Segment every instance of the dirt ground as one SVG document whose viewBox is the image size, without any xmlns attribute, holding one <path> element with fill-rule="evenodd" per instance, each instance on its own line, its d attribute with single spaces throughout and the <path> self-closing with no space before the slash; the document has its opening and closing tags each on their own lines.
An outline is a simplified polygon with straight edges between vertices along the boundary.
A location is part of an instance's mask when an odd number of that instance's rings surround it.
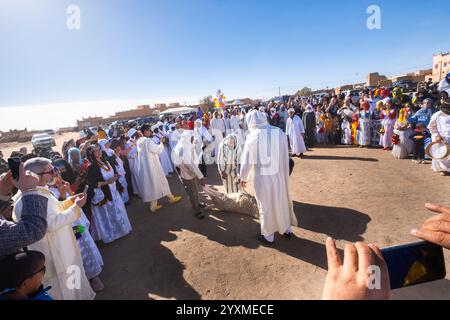
<svg viewBox="0 0 450 320">
<path fill-rule="evenodd" d="M 138 199 L 134 199 L 131 205 L 127 207 L 133 230 L 130 235 L 107 245 L 98 243 L 105 262 L 101 277 L 105 285 L 104 291 L 97 295 L 98 299 L 320 299 L 326 272 L 326 256 L 324 244 L 327 235 L 339 239 L 338 246 L 342 249 L 346 243 L 362 240 L 375 243 L 383 247 L 416 241 L 409 233 L 411 229 L 419 227 L 424 220 L 431 215 L 423 206 L 426 201 L 450 205 L 450 178 L 439 176 L 431 171 L 430 165 L 417 165 L 408 160 L 395 160 L 390 153 L 377 149 L 365 149 L 341 147 L 311 149 L 306 159 L 295 159 L 295 167 L 291 180 L 291 190 L 300 227 L 293 229 L 296 237 L 289 242 L 278 236 L 274 248 L 261 247 L 256 237 L 260 229 L 257 221 L 249 217 L 226 213 L 213 212 L 203 221 L 197 220 L 191 212 L 189 202 L 179 181 L 174 177 L 169 180 L 173 193 L 184 196 L 183 202 L 172 206 L 163 201 L 164 208 L 156 214 L 148 212 L 147 207 Z M 450 273 L 445 280 L 394 291 L 394 299 L 450 299 Z M 214 167 L 209 167 L 208 184 L 219 185 L 219 179 Z M 24 144 L 8 144 L 0 147 L 6 157 Z M 77 134 L 71 133 L 56 137 L 59 151 L 62 142 Z M 446 267 L 450 271 L 450 252 L 446 252 Z"/>
<path fill-rule="evenodd" d="M 13 151 L 18 151 L 22 147 L 27 147 L 29 153 L 30 152 L 31 152 L 33 148 L 30 140 L 29 142 L 25 143 L 19 143 L 15 142 L 9 143 L 0 143 L 0 151 L 2 151 L 5 159 L 7 159 Z M 54 137 L 56 143 L 56 147 L 52 149 L 56 151 L 61 152 L 61 148 L 63 143 L 71 139 L 77 140 L 78 138 L 78 133 L 76 132 L 69 132 L 71 133 L 55 134 Z"/>
<path fill-rule="evenodd" d="M 338 246 L 342 249 L 346 243 L 362 240 L 375 243 L 383 247 L 415 241 L 409 232 L 420 225 L 431 214 L 422 207 L 426 201 L 450 205 L 450 178 L 439 176 L 431 171 L 430 165 L 417 165 L 408 160 L 395 160 L 390 153 L 378 149 L 334 148 L 314 148 L 305 159 L 296 159 L 291 182 L 295 210 L 300 226 L 294 229 L 296 238 L 290 241 L 278 237 L 273 248 L 262 247 L 256 239 L 260 229 L 258 222 L 248 217 L 226 213 L 211 213 L 203 222 L 194 218 L 186 196 L 183 202 L 172 206 L 163 201 L 164 208 L 156 214 L 149 213 L 146 206 L 137 199 L 127 208 L 134 231 L 126 237 L 108 245 L 99 244 L 105 263 L 101 277 L 106 285 L 104 291 L 96 296 L 99 299 L 320 299 L 326 272 L 326 256 L 324 244 L 327 235 L 339 239 Z M 427 284 L 394 291 L 394 299 L 450 299 L 450 274 L 447 279 Z M 185 195 L 177 178 L 170 178 L 173 194 Z M 218 177 L 214 168 L 209 167 L 208 184 L 218 184 Z M 450 252 L 446 252 L 446 266 L 450 271 Z"/>
</svg>

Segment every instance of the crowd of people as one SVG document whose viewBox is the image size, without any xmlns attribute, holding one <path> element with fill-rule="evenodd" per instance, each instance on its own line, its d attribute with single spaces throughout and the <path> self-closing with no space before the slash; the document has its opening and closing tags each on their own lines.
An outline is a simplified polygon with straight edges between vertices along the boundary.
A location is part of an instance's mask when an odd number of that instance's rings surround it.
<svg viewBox="0 0 450 320">
<path fill-rule="evenodd" d="M 191 204 L 194 216 L 200 220 L 205 218 L 205 205 L 201 200 L 200 187 L 205 187 L 209 169 L 216 168 L 223 182 L 223 189 L 226 194 L 236 193 L 252 186 L 260 214 L 261 233 L 257 239 L 265 245 L 273 246 L 276 232 L 288 240 L 294 236 L 291 227 L 297 225 L 290 192 L 289 177 L 293 163 L 291 157 L 304 157 L 309 148 L 322 144 L 357 145 L 361 147 L 381 147 L 397 158 L 407 158 L 412 153 L 414 162 L 422 163 L 426 160 L 425 149 L 430 140 L 450 143 L 450 101 L 446 90 L 433 97 L 425 87 L 411 100 L 398 87 L 390 91 L 384 87 L 369 91 L 362 90 L 358 102 L 342 95 L 314 97 L 293 96 L 287 102 L 271 102 L 249 107 L 236 106 L 211 112 L 200 109 L 188 117 L 168 117 L 155 124 L 137 125 L 134 121 L 124 125 L 98 129 L 96 133 L 89 130 L 82 132 L 78 139 L 65 142 L 60 153 L 46 150 L 45 155 L 36 151 L 29 153 L 23 149 L 10 155 L 20 158 L 21 164 L 14 178 L 2 156 L 0 164 L 4 171 L 1 178 L 0 285 L 1 299 L 93 299 L 103 286 L 100 276 L 104 263 L 95 241 L 110 243 L 128 235 L 132 230 L 126 207 L 132 201 L 148 202 L 148 211 L 155 213 L 163 207 L 158 200 L 167 197 L 170 206 L 180 202 L 182 197 L 172 193 L 170 183 L 182 183 Z M 425 227 L 414 233 L 419 237 L 450 247 L 449 209 L 432 207 L 446 223 L 438 230 Z M 340 265 L 333 242 L 329 240 L 327 244 L 330 271 L 324 294 L 325 298 L 336 298 L 344 294 L 335 288 L 342 280 L 338 275 Z M 358 244 L 345 252 L 355 260 L 355 253 L 371 252 L 383 264 L 378 247 Z M 432 159 L 432 169 L 444 175 L 450 173 L 450 157 L 443 159 Z M 79 274 L 77 281 L 73 281 L 74 274 Z"/>
</svg>

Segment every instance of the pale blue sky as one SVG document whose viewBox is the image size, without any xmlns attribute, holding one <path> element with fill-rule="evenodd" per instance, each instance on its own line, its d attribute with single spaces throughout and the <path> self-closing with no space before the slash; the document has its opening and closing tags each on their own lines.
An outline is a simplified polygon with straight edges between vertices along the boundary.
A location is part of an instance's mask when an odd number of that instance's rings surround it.
<svg viewBox="0 0 450 320">
<path fill-rule="evenodd" d="M 375 71 L 394 74 L 431 66 L 432 53 L 450 49 L 450 1 L 444 0 L 419 1 L 313 0 L 141 0 L 0 0 L 0 7 L 0 106 L 11 106 L 86 101 L 172 97 L 195 97 L 213 94 L 220 88 L 229 97 L 269 97 L 277 94 L 280 85 L 283 93 L 291 92 L 301 86 L 325 87 L 363 80 L 368 72 Z M 381 6 L 382 30 L 371 31 L 366 28 L 366 9 L 371 3 Z M 81 31 L 69 31 L 66 27 L 67 14 L 66 9 L 72 3 L 81 8 Z"/>
</svg>

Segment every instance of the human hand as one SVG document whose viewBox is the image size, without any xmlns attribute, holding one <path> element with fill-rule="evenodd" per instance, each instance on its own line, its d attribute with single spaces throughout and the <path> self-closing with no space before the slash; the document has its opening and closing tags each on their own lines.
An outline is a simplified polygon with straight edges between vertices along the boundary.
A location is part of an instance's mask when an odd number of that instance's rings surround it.
<svg viewBox="0 0 450 320">
<path fill-rule="evenodd" d="M 240 184 L 242 188 L 246 188 L 247 182 L 242 180 L 241 179 Z"/>
<path fill-rule="evenodd" d="M 39 177 L 29 171 L 25 171 L 23 163 L 21 163 L 19 169 L 19 178 L 20 179 L 16 180 L 13 179 L 13 183 L 15 187 L 23 192 L 36 188 L 39 182 Z"/>
<path fill-rule="evenodd" d="M 227 177 L 227 173 L 225 172 L 221 172 L 221 175 L 222 179 L 226 179 Z"/>
<path fill-rule="evenodd" d="M 450 208 L 444 206 L 426 203 L 425 206 L 427 209 L 438 214 L 426 220 L 423 224 L 419 230 L 412 230 L 411 233 L 415 236 L 419 238 L 438 245 L 450 250 Z"/>
<path fill-rule="evenodd" d="M 345 246 L 344 261 L 343 265 L 340 257 L 333 239 L 328 238 L 326 242 L 327 257 L 328 263 L 328 272 L 325 283 L 322 299 L 327 300 L 385 300 L 390 299 L 391 295 L 389 276 L 387 266 L 378 247 L 359 242 L 354 245 L 353 244 Z M 380 289 L 370 287 L 372 278 L 370 267 L 377 266 L 380 268 Z"/>
<path fill-rule="evenodd" d="M 76 205 L 80 208 L 81 208 L 85 205 L 87 200 L 87 196 L 84 194 L 78 194 L 74 196 L 74 201 L 75 205 Z"/>
<path fill-rule="evenodd" d="M 6 196 L 10 195 L 14 187 L 13 182 L 12 172 L 10 171 L 8 171 L 5 176 L 0 179 L 0 195 L 5 196 Z"/>
</svg>

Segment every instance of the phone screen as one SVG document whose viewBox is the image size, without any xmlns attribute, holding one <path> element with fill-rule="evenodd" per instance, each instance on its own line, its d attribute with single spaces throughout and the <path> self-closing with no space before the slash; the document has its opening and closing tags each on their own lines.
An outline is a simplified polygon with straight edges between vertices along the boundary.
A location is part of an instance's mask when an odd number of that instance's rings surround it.
<svg viewBox="0 0 450 320">
<path fill-rule="evenodd" d="M 8 159 L 8 166 L 12 173 L 13 179 L 18 179 L 20 174 L 20 164 L 21 162 L 19 157 L 13 157 Z"/>
<path fill-rule="evenodd" d="M 381 251 L 388 267 L 390 279 L 391 289 L 396 289 L 442 279 L 446 277 L 445 262 L 442 247 L 426 242 L 419 242 L 383 249 Z"/>
</svg>

